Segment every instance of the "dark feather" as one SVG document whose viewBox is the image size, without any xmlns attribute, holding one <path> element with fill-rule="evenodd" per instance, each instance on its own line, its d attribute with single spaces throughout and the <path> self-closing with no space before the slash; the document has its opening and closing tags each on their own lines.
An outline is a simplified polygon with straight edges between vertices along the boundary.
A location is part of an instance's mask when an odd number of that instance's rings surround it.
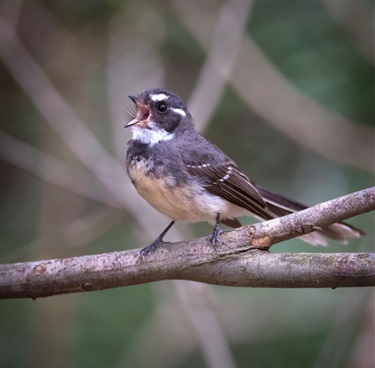
<svg viewBox="0 0 375 368">
<path fill-rule="evenodd" d="M 265 219 L 270 219 L 274 217 L 268 210 L 266 204 L 256 188 L 250 181 L 232 161 L 228 161 L 224 164 L 208 165 L 205 163 L 196 163 L 187 165 L 188 172 L 192 175 L 200 177 L 205 182 L 206 188 L 210 193 L 217 195 L 238 206 L 247 210 L 255 215 Z"/>
<path fill-rule="evenodd" d="M 227 218 L 229 219 L 221 219 L 220 222 L 225 225 L 231 228 L 237 228 L 242 226 L 242 225 L 238 219 L 234 218 L 235 219 L 231 219 Z"/>
<path fill-rule="evenodd" d="M 275 217 L 279 217 L 295 212 L 303 210 L 307 208 L 307 206 L 301 203 L 291 199 L 285 197 L 279 194 L 271 192 L 259 186 L 257 186 L 258 191 L 263 198 L 267 204 L 268 208 L 275 214 Z M 342 243 L 346 243 L 346 239 L 352 237 L 359 237 L 366 234 L 363 231 L 347 223 L 343 222 L 338 222 L 327 227 L 317 232 Z M 310 236 L 311 239 L 314 235 L 314 232 Z"/>
</svg>

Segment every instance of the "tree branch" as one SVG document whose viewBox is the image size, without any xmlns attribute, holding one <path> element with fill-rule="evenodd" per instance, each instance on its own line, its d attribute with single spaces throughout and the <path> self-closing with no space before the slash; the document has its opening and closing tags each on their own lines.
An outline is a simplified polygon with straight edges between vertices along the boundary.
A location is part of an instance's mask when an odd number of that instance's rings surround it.
<svg viewBox="0 0 375 368">
<path fill-rule="evenodd" d="M 257 249 L 262 248 L 266 249 L 279 242 L 312 232 L 315 227 L 323 228 L 335 222 L 375 209 L 375 186 L 312 207 L 290 215 L 223 233 L 221 245 L 216 252 L 207 239 L 203 238 L 191 241 L 164 245 L 154 253 L 143 259 L 139 258 L 139 250 L 134 250 L 71 258 L 0 265 L 0 298 L 35 298 L 75 292 L 99 290 L 170 279 L 181 279 L 230 286 L 265 287 L 326 287 L 375 286 L 375 253 L 348 253 L 326 254 L 290 253 L 276 254 Z"/>
</svg>

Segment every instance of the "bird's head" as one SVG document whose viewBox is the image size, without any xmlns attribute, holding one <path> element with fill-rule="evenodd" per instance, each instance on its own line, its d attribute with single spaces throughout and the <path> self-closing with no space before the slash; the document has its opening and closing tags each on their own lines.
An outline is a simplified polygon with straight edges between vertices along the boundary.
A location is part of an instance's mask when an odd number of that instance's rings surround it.
<svg viewBox="0 0 375 368">
<path fill-rule="evenodd" d="M 193 127 L 192 119 L 190 114 L 181 98 L 175 94 L 165 89 L 153 89 L 143 92 L 136 96 L 128 96 L 135 104 L 137 109 L 135 117 L 124 127 L 132 127 L 133 140 L 138 140 L 143 143 L 153 145 L 161 141 L 170 140 L 181 131 Z"/>
</svg>

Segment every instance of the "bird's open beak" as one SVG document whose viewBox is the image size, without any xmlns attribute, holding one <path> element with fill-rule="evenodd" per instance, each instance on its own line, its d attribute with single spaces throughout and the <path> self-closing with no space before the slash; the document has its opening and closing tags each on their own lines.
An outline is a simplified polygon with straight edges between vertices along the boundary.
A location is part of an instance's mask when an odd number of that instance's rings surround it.
<svg viewBox="0 0 375 368">
<path fill-rule="evenodd" d="M 150 110 L 146 105 L 139 101 L 139 98 L 136 96 L 128 96 L 135 104 L 137 108 L 137 113 L 136 117 L 127 124 L 126 123 L 125 128 L 133 126 L 138 124 L 143 127 L 147 127 L 147 119 L 149 118 L 150 114 Z"/>
<path fill-rule="evenodd" d="M 132 95 L 128 96 L 132 101 L 136 104 L 138 100 L 138 97 L 136 96 L 130 96 Z"/>
</svg>

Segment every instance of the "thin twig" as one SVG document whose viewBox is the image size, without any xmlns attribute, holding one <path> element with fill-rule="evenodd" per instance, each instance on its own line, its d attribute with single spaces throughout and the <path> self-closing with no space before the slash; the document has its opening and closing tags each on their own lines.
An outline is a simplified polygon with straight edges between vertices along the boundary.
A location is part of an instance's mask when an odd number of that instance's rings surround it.
<svg viewBox="0 0 375 368">
<path fill-rule="evenodd" d="M 194 89 L 188 103 L 189 109 L 194 117 L 197 130 L 202 132 L 212 116 L 223 94 L 234 65 L 240 52 L 243 37 L 246 37 L 246 26 L 254 1 L 241 1 L 233 0 L 224 3 L 220 9 L 214 29 L 212 39 L 208 48 L 205 62 L 201 70 Z"/>
<path fill-rule="evenodd" d="M 29 255 L 35 257 L 38 248 L 43 244 L 48 244 L 52 241 L 50 240 L 58 238 L 62 246 L 62 247 L 52 249 L 51 251 L 54 255 L 64 257 L 73 248 L 83 247 L 96 239 L 123 219 L 123 214 L 119 211 L 115 211 L 106 208 L 96 211 L 92 211 L 87 215 L 81 217 L 66 224 L 62 224 L 56 231 L 51 233 L 46 236 L 41 236 L 22 246 L 13 248 L 11 251 L 2 254 L 2 261 L 5 262 L 8 260 L 21 259 L 25 259 Z"/>
<path fill-rule="evenodd" d="M 50 125 L 59 135 L 85 166 L 89 168 L 105 186 L 109 191 L 121 200 L 123 200 L 123 189 L 119 186 L 124 169 L 119 162 L 110 155 L 61 95 L 44 72 L 24 46 L 19 38 L 15 35 L 5 19 L 1 19 L 2 22 L 3 42 L 0 42 L 0 56 L 8 70 L 14 78 L 24 90 L 35 106 Z"/>
<path fill-rule="evenodd" d="M 181 286 L 181 282 L 176 281 L 174 284 L 180 303 L 180 307 L 184 312 L 185 315 L 192 326 L 203 353 L 208 367 L 221 367 L 232 368 L 236 367 L 235 361 L 230 349 L 228 340 L 223 327 L 216 312 L 210 302 L 208 296 L 211 289 L 208 285 L 200 283 L 185 283 Z M 200 296 L 194 298 L 191 296 Z"/>
<path fill-rule="evenodd" d="M 349 294 L 342 301 L 338 306 L 332 319 L 331 325 L 313 364 L 313 368 L 328 367 L 339 367 L 344 365 L 343 358 L 347 356 L 347 352 L 350 347 L 354 333 L 358 328 L 359 321 L 362 321 L 364 309 L 366 305 L 366 301 L 369 297 L 368 293 L 365 293 L 363 289 L 355 289 Z"/>
<path fill-rule="evenodd" d="M 111 207 L 119 208 L 121 206 L 118 200 L 104 189 L 101 184 L 95 181 L 90 181 L 90 185 L 87 185 L 87 180 L 83 179 L 88 175 L 79 167 L 75 167 L 40 150 L 3 132 L 0 132 L 0 157 L 12 164 L 24 170 L 46 182 L 101 203 Z"/>
<path fill-rule="evenodd" d="M 329 13 L 338 23 L 345 32 L 350 36 L 353 45 L 357 47 L 357 48 L 367 60 L 373 64 L 375 63 L 374 44 L 374 6 L 369 2 L 361 0 L 355 1 L 321 0 Z"/>
</svg>

